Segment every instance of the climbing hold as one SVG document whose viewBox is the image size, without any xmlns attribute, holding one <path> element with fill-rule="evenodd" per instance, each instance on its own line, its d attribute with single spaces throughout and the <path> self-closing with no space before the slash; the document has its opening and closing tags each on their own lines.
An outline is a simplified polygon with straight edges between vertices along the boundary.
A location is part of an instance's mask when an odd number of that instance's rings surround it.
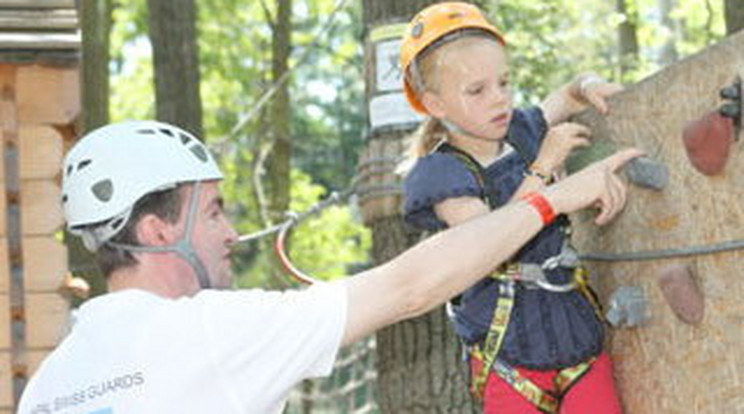
<svg viewBox="0 0 744 414">
<path fill-rule="evenodd" d="M 647 310 L 647 305 L 643 289 L 639 286 L 621 286 L 612 293 L 609 303 L 609 308 L 606 314 L 606 318 L 611 325 L 615 327 L 634 327 L 643 324 L 649 317 Z"/>
<path fill-rule="evenodd" d="M 688 324 L 694 325 L 698 324 L 702 321 L 704 313 L 704 304 L 703 295 L 696 282 L 691 270 L 688 266 L 676 264 L 677 265 L 671 265 L 661 270 L 657 281 L 665 299 L 674 313 L 679 319 Z"/>
<path fill-rule="evenodd" d="M 734 139 L 734 121 L 730 118 L 723 116 L 717 110 L 709 113 L 703 117 L 686 125 L 683 132 L 683 140 L 688 157 L 695 168 L 705 175 L 716 175 L 722 171 L 730 155 L 730 149 Z"/>
<path fill-rule="evenodd" d="M 744 100 L 742 88 L 742 79 L 737 77 L 733 84 L 725 87 L 720 90 L 719 95 L 724 101 L 719 110 L 720 114 L 733 120 L 736 131 L 735 139 L 738 139 L 738 132 L 740 132 L 742 125 L 742 118 L 744 110 Z"/>
<path fill-rule="evenodd" d="M 642 187 L 660 191 L 664 189 L 668 185 L 669 179 L 669 172 L 667 167 L 663 163 L 654 160 L 646 156 L 642 156 L 631 160 L 625 168 L 628 179 L 635 184 Z"/>
</svg>

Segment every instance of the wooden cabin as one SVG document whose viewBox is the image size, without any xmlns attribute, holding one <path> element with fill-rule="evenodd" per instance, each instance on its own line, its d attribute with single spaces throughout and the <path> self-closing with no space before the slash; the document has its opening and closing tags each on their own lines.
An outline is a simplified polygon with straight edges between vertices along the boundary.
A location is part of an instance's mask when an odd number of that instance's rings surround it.
<svg viewBox="0 0 744 414">
<path fill-rule="evenodd" d="M 65 148 L 75 139 L 75 123 L 80 111 L 79 70 L 81 42 L 75 0 L 3 0 L 0 4 L 0 124 L 3 144 L 0 154 L 0 246 L 0 413 L 12 413 L 28 377 L 41 361 L 58 343 L 66 331 L 69 321 L 69 303 L 58 292 L 67 271 L 67 251 L 60 238 L 63 220 L 60 204 L 60 184 L 59 173 Z"/>
</svg>

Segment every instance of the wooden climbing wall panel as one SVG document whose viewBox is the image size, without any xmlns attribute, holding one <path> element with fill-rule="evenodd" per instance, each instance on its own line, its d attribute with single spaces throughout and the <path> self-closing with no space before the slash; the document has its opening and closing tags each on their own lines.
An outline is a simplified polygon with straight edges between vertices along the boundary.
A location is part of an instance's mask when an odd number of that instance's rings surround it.
<svg viewBox="0 0 744 414">
<path fill-rule="evenodd" d="M 744 33 L 740 33 L 668 68 L 613 97 L 611 114 L 604 118 L 592 111 L 583 114 L 578 120 L 593 127 L 596 142 L 611 143 L 615 147 L 638 146 L 669 168 L 670 184 L 661 192 L 631 187 L 627 208 L 615 223 L 599 229 L 590 224 L 593 215 L 583 212 L 574 217 L 575 243 L 582 252 L 631 252 L 684 247 L 744 239 L 744 143 L 740 136 L 722 173 L 716 176 L 706 176 L 695 170 L 688 160 L 682 141 L 682 132 L 686 124 L 717 108 L 720 103 L 719 90 L 744 74 Z M 744 318 L 743 250 L 681 258 L 643 261 L 595 262 L 589 264 L 606 304 L 609 295 L 620 286 L 640 286 L 646 296 L 650 319 L 639 327 L 612 329 L 610 336 L 610 347 L 626 413 L 632 414 L 744 412 Z M 658 285 L 659 270 L 671 264 L 690 266 L 704 298 L 704 317 L 698 325 L 686 324 L 676 317 L 665 300 Z"/>
<path fill-rule="evenodd" d="M 2 120 L 3 162 L 1 185 L 3 192 L 0 216 L 0 260 L 5 267 L 0 268 L 0 379 L 0 413 L 11 412 L 26 380 L 42 360 L 62 339 L 68 328 L 69 312 L 67 300 L 58 293 L 67 270 L 67 251 L 60 240 L 63 218 L 60 206 L 60 173 L 65 146 L 75 138 L 73 125 L 80 110 L 79 95 L 79 70 L 76 65 L 52 66 L 0 63 L 0 83 L 2 87 L 0 102 Z"/>
</svg>

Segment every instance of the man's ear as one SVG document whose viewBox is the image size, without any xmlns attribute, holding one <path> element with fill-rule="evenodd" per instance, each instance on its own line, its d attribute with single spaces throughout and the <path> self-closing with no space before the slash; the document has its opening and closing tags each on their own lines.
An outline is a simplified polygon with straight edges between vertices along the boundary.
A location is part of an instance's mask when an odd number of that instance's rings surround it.
<svg viewBox="0 0 744 414">
<path fill-rule="evenodd" d="M 170 223 L 153 214 L 147 214 L 138 221 L 136 228 L 138 241 L 143 245 L 152 246 L 161 246 L 170 245 L 175 243 L 179 234 L 176 224 Z"/>
<path fill-rule="evenodd" d="M 441 98 L 436 94 L 429 91 L 425 91 L 421 98 L 421 102 L 427 110 L 430 115 L 436 118 L 441 118 L 445 115 L 443 106 L 443 102 Z"/>
</svg>

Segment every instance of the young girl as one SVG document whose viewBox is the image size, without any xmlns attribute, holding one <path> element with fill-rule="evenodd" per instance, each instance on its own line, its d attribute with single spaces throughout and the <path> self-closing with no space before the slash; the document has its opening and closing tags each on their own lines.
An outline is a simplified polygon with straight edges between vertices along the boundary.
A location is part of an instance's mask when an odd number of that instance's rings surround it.
<svg viewBox="0 0 744 414">
<path fill-rule="evenodd" d="M 412 107 L 430 117 L 420 129 L 415 148 L 418 159 L 406 179 L 405 219 L 421 229 L 434 230 L 455 226 L 516 199 L 531 197 L 531 193 L 548 185 L 561 170 L 568 154 L 576 147 L 588 145 L 589 129 L 564 120 L 591 104 L 606 113 L 605 97 L 621 89 L 594 75 L 584 75 L 550 95 L 540 107 L 513 110 L 505 38 L 484 17 L 476 7 L 465 3 L 439 3 L 422 10 L 410 23 L 401 46 L 401 61 L 405 74 L 405 91 Z M 508 265 L 498 269 L 465 292 L 452 306 L 455 329 L 468 348 L 473 391 L 483 399 L 485 413 L 621 413 L 608 355 L 602 351 L 603 325 L 575 253 L 567 243 L 568 219 L 560 216 L 516 254 Z"/>
</svg>

